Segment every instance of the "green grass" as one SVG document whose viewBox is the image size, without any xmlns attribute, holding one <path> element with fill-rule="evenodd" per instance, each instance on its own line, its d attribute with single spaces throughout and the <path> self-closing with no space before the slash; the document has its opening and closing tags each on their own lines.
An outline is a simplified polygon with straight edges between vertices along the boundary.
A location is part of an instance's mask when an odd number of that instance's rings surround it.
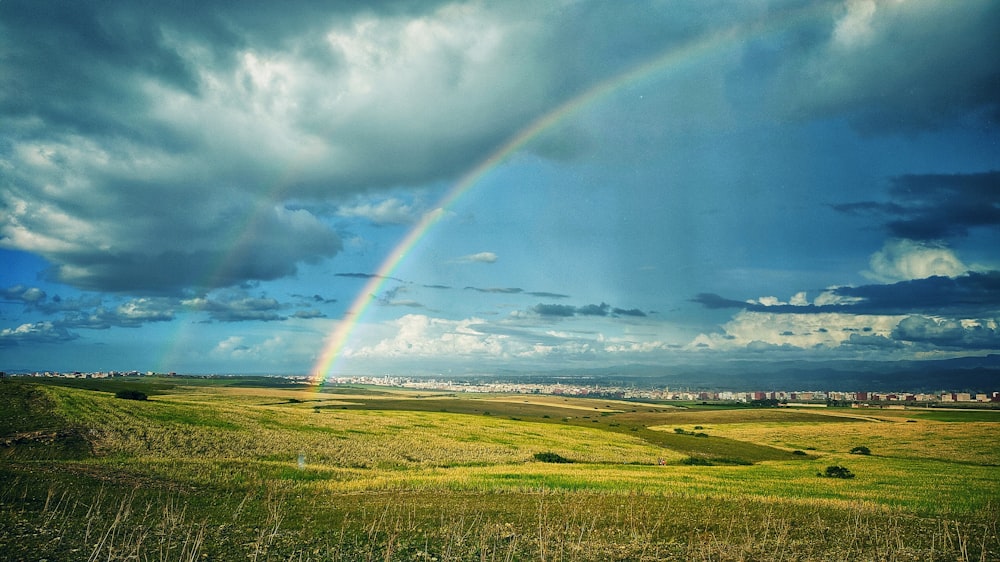
<svg viewBox="0 0 1000 562">
<path fill-rule="evenodd" d="M 970 421 L 1000 423 L 1000 410 L 970 410 L 960 411 L 956 410 L 954 411 L 923 411 L 914 414 L 914 418 L 946 422 L 972 422 Z"/>
<path fill-rule="evenodd" d="M 821 412 L 787 409 L 668 408 L 662 405 L 555 397 L 471 396 L 336 387 L 318 393 L 293 386 L 252 387 L 253 380 L 153 380 L 149 401 L 119 400 L 110 393 L 72 387 L 9 382 L 0 387 L 0 559 L 181 560 L 762 560 L 780 556 L 798 560 L 971 560 L 1000 558 L 998 523 L 1000 484 L 993 459 L 1000 458 L 994 424 L 975 415 L 937 418 L 918 412 Z M 816 476 L 830 465 L 844 466 L 857 476 L 849 481 Z M 850 448 L 861 443 L 873 449 L 870 456 L 850 455 Z M 540 462 L 559 457 L 573 463 Z"/>
</svg>

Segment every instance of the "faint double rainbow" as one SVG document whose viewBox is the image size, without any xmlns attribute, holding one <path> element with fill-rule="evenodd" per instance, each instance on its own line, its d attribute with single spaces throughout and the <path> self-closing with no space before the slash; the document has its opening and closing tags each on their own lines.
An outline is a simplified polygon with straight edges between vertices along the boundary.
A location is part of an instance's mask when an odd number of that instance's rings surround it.
<svg viewBox="0 0 1000 562">
<path fill-rule="evenodd" d="M 723 31 L 702 36 L 681 45 L 672 47 L 663 53 L 593 86 L 544 114 L 522 129 L 461 177 L 438 202 L 433 211 L 426 214 L 392 250 L 357 295 L 334 330 L 327 337 L 322 351 L 310 373 L 310 383 L 320 386 L 333 370 L 352 334 L 381 289 L 397 267 L 427 233 L 445 214 L 446 209 L 467 193 L 485 176 L 542 133 L 583 109 L 607 97 L 614 92 L 665 72 L 682 68 L 685 63 L 692 64 L 739 41 L 785 28 L 798 22 L 826 12 L 830 5 L 818 1 L 811 8 L 785 13 L 766 22 L 730 28 Z"/>
</svg>

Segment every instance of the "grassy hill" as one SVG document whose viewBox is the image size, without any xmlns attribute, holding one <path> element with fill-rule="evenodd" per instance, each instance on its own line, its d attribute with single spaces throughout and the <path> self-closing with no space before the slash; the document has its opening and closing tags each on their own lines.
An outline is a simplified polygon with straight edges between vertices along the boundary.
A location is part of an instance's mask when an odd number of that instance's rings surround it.
<svg viewBox="0 0 1000 562">
<path fill-rule="evenodd" d="M 161 560 L 738 560 L 769 559 L 972 560 L 999 558 L 1000 445 L 994 440 L 1000 419 L 994 412 L 855 411 L 840 409 L 719 409 L 550 396 L 464 395 L 363 388 L 311 389 L 253 386 L 253 381 L 214 381 L 152 378 L 78 388 L 11 380 L 0 385 L 0 559 Z M 846 466 L 854 479 L 820 477 L 828 466 Z M 122 400 L 113 394 L 122 389 L 144 392 L 149 400 Z M 870 455 L 849 454 L 858 444 L 870 448 Z"/>
</svg>

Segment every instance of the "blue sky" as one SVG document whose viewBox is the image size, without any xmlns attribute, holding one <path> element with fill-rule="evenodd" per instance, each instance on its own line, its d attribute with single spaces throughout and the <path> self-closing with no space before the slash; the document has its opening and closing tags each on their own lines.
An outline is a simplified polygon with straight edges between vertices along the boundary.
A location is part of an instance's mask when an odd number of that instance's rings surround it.
<svg viewBox="0 0 1000 562">
<path fill-rule="evenodd" d="M 1000 353 L 1000 5 L 993 1 L 857 0 L 834 2 L 327 2 L 241 3 L 205 1 L 141 7 L 130 2 L 0 2 L 0 286 L 0 370 L 149 370 L 200 373 L 310 373 L 339 327 L 351 327 L 329 374 L 452 374 L 757 360 L 932 359 Z M 371 295 L 362 291 L 393 250 L 429 212 L 439 217 Z M 441 206 L 453 187 L 538 122 L 550 123 L 482 174 L 456 202 Z M 364 314 L 347 313 L 361 293 Z"/>
</svg>

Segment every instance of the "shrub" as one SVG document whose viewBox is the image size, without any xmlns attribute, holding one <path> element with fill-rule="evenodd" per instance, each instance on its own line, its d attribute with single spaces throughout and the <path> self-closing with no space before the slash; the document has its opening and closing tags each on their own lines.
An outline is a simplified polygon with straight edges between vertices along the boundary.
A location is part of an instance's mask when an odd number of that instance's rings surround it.
<svg viewBox="0 0 1000 562">
<path fill-rule="evenodd" d="M 850 450 L 850 454 L 865 455 L 870 455 L 871 453 L 870 449 L 865 446 L 856 446 Z"/>
<path fill-rule="evenodd" d="M 674 428 L 674 432 L 677 434 L 686 434 L 686 432 L 684 429 L 680 428 Z"/>
<path fill-rule="evenodd" d="M 847 479 L 854 478 L 855 475 L 848 469 L 845 467 L 835 465 L 833 466 L 828 466 L 825 471 L 825 476 L 831 478 L 838 478 Z"/>
<path fill-rule="evenodd" d="M 562 456 L 556 453 L 550 452 L 542 452 L 540 453 L 535 453 L 534 456 L 535 459 L 541 462 L 552 463 L 572 463 L 573 461 Z"/>
<path fill-rule="evenodd" d="M 791 454 L 799 456 L 804 456 L 808 454 L 801 450 L 795 450 L 791 452 L 793 453 Z"/>
<path fill-rule="evenodd" d="M 147 400 L 147 395 L 141 391 L 124 389 L 120 390 L 115 394 L 116 398 L 132 400 Z"/>
</svg>

